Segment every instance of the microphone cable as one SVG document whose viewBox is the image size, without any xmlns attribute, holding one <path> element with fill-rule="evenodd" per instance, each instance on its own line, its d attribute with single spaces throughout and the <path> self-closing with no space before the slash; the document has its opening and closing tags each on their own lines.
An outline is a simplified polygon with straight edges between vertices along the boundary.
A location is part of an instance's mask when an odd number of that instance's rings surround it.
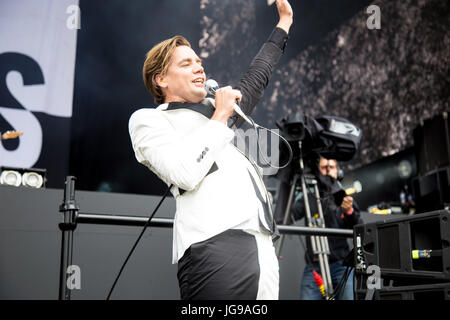
<svg viewBox="0 0 450 320">
<path fill-rule="evenodd" d="M 135 249 L 138 243 L 142 237 L 146 229 L 149 225 L 152 219 L 155 214 L 168 194 L 173 184 L 168 187 L 168 188 L 160 201 L 150 216 L 143 228 L 141 232 L 133 246 L 125 260 L 113 284 L 106 299 L 107 300 L 109 300 L 112 293 L 120 276 L 128 261 Z"/>
<path fill-rule="evenodd" d="M 293 158 L 293 151 L 288 141 L 283 137 L 277 133 L 272 130 L 259 125 L 253 120 L 250 116 L 246 115 L 256 133 L 257 139 L 257 147 L 259 155 L 264 159 L 265 164 L 266 164 L 275 169 L 282 169 L 288 166 L 292 160 Z M 289 158 L 286 164 L 280 167 L 275 166 L 271 164 L 261 152 L 261 149 L 259 141 L 259 134 L 258 129 L 263 129 L 278 136 L 286 145 L 288 149 L 289 153 Z M 237 120 L 234 120 L 230 127 L 231 127 L 235 124 Z M 240 101 L 236 100 L 236 104 L 240 107 L 239 102 Z"/>
<path fill-rule="evenodd" d="M 255 123 L 255 122 L 250 116 L 245 114 L 240 108 L 240 103 L 238 99 L 236 99 L 236 104 L 237 108 L 235 108 L 235 112 L 254 128 L 257 138 L 257 146 L 259 155 L 264 159 L 265 164 L 270 166 L 272 168 L 277 169 L 283 169 L 289 165 L 293 158 L 293 153 L 292 149 L 290 145 L 285 138 L 270 129 L 266 128 Z M 289 152 L 289 158 L 286 164 L 280 167 L 272 165 L 261 152 L 259 141 L 259 136 L 258 129 L 263 129 L 278 136 L 287 145 Z M 205 91 L 214 97 L 216 92 L 219 88 L 218 83 L 212 79 L 208 79 L 205 84 Z M 231 127 L 237 122 L 236 118 L 230 126 Z"/>
<path fill-rule="evenodd" d="M 259 155 L 263 158 L 264 162 L 272 168 L 277 169 L 277 170 L 282 169 L 288 166 L 291 162 L 293 158 L 293 151 L 290 145 L 286 139 L 274 131 L 270 129 L 266 128 L 255 123 L 253 119 L 251 117 L 247 116 L 252 123 L 253 123 L 253 127 L 257 135 L 257 144 Z M 289 153 L 289 158 L 285 165 L 279 167 L 277 166 L 272 165 L 266 158 L 261 151 L 261 148 L 259 142 L 259 136 L 258 129 L 263 129 L 278 136 L 286 145 L 288 147 Z"/>
</svg>

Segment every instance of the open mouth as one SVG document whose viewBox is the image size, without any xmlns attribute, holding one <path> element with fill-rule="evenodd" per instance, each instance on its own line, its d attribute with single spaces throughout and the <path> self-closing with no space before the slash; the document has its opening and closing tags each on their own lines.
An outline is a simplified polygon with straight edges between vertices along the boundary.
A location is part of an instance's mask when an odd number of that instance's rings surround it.
<svg viewBox="0 0 450 320">
<path fill-rule="evenodd" d="M 196 86 L 200 87 L 204 87 L 204 80 L 205 82 L 204 78 L 197 78 L 192 81 Z"/>
</svg>

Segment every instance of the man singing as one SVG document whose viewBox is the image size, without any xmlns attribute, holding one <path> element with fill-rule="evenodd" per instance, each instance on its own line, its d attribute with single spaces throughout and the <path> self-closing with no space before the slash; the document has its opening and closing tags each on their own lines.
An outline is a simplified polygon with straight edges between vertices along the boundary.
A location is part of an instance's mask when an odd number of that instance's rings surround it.
<svg viewBox="0 0 450 320">
<path fill-rule="evenodd" d="M 177 36 L 157 44 L 147 54 L 143 69 L 143 78 L 158 107 L 141 109 L 134 112 L 129 121 L 129 132 L 137 160 L 151 170 L 168 185 L 176 201 L 176 209 L 173 234 L 173 263 L 177 263 L 181 299 L 278 299 L 279 285 L 278 263 L 274 249 L 272 239 L 277 233 L 267 192 L 258 167 L 232 144 L 235 132 L 227 126 L 234 124 L 238 127 L 244 122 L 234 112 L 234 105 L 238 100 L 242 109 L 247 115 L 252 112 L 267 86 L 273 70 L 284 50 L 293 17 L 292 8 L 287 0 L 276 0 L 279 22 L 252 62 L 236 88 L 226 87 L 217 90 L 215 99 L 206 98 L 205 83 L 205 74 L 201 61 L 185 38 Z"/>
</svg>

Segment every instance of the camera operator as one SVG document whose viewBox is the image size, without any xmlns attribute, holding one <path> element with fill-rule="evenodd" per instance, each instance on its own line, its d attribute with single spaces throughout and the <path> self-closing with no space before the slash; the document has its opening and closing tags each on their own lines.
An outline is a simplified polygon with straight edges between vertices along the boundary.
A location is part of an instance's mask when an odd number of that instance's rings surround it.
<svg viewBox="0 0 450 320">
<path fill-rule="evenodd" d="M 345 196 L 340 204 L 336 204 L 334 197 L 331 195 L 338 185 L 342 189 L 338 180 L 338 164 L 336 160 L 321 157 L 313 170 L 318 178 L 318 184 L 320 192 L 325 224 L 326 228 L 335 228 L 352 229 L 355 224 L 361 223 L 359 210 L 357 205 L 351 196 Z M 310 237 L 307 237 L 307 247 L 305 255 L 306 264 L 301 281 L 300 300 L 323 300 L 322 295 L 314 279 L 313 270 L 320 273 L 320 269 L 318 260 L 314 255 L 312 250 Z M 347 239 L 328 237 L 330 251 L 329 260 L 330 271 L 332 280 L 333 288 L 336 288 L 344 274 L 346 269 L 343 263 L 350 251 Z M 305 211 L 303 195 L 301 192 L 292 207 L 291 212 L 295 220 L 305 217 Z M 353 274 L 350 274 L 346 284 L 338 298 L 342 300 L 353 300 Z M 308 191 L 308 197 L 311 210 L 311 216 L 313 217 L 319 213 L 313 191 Z"/>
</svg>

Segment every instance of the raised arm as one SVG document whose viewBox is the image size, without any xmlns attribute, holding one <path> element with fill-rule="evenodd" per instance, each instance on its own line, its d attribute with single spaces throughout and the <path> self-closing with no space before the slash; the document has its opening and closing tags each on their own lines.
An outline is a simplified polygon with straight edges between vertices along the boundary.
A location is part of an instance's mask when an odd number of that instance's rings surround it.
<svg viewBox="0 0 450 320">
<path fill-rule="evenodd" d="M 276 4 L 279 15 L 279 21 L 266 43 L 264 43 L 260 50 L 253 60 L 248 69 L 239 82 L 237 88 L 242 93 L 241 108 L 248 115 L 252 113 L 256 105 L 262 97 L 264 90 L 267 86 L 271 77 L 274 68 L 283 53 L 288 36 L 289 30 L 293 22 L 293 12 L 291 6 L 287 0 L 277 0 Z M 234 114 L 231 118 L 236 127 L 240 127 L 245 120 Z"/>
</svg>

